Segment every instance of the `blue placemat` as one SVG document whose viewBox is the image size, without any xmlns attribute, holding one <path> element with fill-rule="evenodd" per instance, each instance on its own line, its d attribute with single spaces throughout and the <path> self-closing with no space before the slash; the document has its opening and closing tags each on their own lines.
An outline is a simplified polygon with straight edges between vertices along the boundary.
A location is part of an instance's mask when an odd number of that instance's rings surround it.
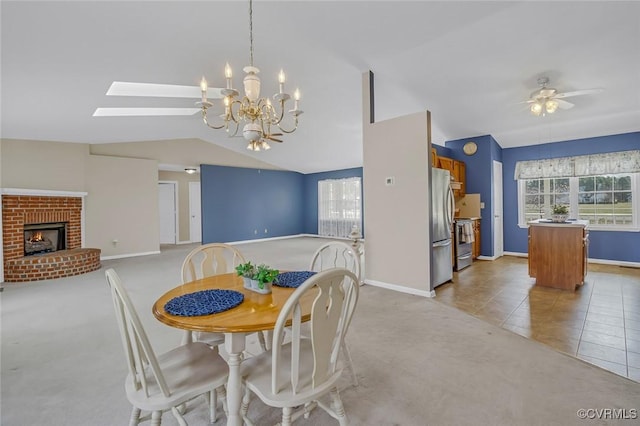
<svg viewBox="0 0 640 426">
<path fill-rule="evenodd" d="M 242 293 L 231 290 L 213 289 L 200 291 L 176 297 L 167 302 L 164 307 L 165 311 L 172 315 L 183 316 L 197 316 L 208 315 L 222 312 L 233 308 L 242 303 L 244 296 Z"/>
<path fill-rule="evenodd" d="M 306 280 L 310 277 L 317 273 L 316 272 L 310 271 L 293 271 L 281 273 L 277 276 L 273 283 L 273 285 L 281 287 L 296 288 L 302 284 Z"/>
</svg>

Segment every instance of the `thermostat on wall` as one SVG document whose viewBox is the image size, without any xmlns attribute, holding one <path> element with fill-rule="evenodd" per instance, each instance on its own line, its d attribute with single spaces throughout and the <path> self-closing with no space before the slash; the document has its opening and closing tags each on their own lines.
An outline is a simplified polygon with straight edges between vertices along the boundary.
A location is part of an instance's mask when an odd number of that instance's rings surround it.
<svg viewBox="0 0 640 426">
<path fill-rule="evenodd" d="M 385 180 L 385 184 L 386 186 L 390 186 L 395 184 L 395 178 L 393 177 L 387 177 Z"/>
</svg>

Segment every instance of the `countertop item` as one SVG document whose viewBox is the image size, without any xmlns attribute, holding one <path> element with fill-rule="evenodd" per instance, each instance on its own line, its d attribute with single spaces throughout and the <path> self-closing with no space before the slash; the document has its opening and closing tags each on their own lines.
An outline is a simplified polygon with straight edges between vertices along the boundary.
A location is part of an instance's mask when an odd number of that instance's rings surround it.
<svg viewBox="0 0 640 426">
<path fill-rule="evenodd" d="M 588 228 L 589 221 L 583 220 L 569 219 L 564 222 L 554 222 L 550 219 L 539 219 L 528 222 L 529 225 L 540 226 L 545 226 L 558 227 L 567 226 Z"/>
</svg>

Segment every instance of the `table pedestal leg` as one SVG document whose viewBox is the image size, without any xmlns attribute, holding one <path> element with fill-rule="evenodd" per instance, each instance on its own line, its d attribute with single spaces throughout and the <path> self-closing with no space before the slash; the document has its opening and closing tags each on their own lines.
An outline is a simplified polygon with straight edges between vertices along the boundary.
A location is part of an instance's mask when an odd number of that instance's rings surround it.
<svg viewBox="0 0 640 426">
<path fill-rule="evenodd" d="M 229 415 L 228 413 L 227 425 L 236 426 L 243 426 L 243 420 L 240 414 L 240 410 L 242 395 L 242 391 L 240 371 L 240 365 L 242 361 L 242 355 L 245 348 L 245 333 L 225 333 L 225 349 L 228 354 L 229 373 L 227 387 L 227 400 Z"/>
</svg>

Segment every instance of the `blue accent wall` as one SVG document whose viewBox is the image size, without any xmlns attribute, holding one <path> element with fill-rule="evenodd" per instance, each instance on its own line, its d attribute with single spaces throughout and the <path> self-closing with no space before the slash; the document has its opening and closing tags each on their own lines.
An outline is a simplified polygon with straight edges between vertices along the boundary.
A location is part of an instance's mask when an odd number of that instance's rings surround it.
<svg viewBox="0 0 640 426">
<path fill-rule="evenodd" d="M 527 229 L 518 228 L 517 195 L 517 182 L 514 178 L 516 161 L 531 160 L 631 150 L 640 149 L 640 132 L 589 138 L 514 148 L 502 149 L 503 167 L 504 211 L 504 251 L 525 253 L 528 251 L 527 238 Z M 640 232 L 594 231 L 590 230 L 589 258 L 634 262 L 640 262 Z"/>
<path fill-rule="evenodd" d="M 502 161 L 502 149 L 491 135 L 480 136 L 449 141 L 445 143 L 450 153 L 449 157 L 465 163 L 466 179 L 466 193 L 480 194 L 480 198 L 486 207 L 481 210 L 481 255 L 486 256 L 493 256 L 493 223 L 492 218 L 493 198 L 492 194 L 493 182 L 492 171 L 493 161 Z M 474 141 L 478 147 L 476 154 L 469 156 L 464 154 L 463 149 L 464 144 L 470 141 Z"/>
<path fill-rule="evenodd" d="M 291 235 L 303 233 L 305 211 L 304 204 L 304 175 L 294 172 L 207 165 L 201 165 L 202 243 L 237 241 Z"/>
<path fill-rule="evenodd" d="M 340 179 L 354 177 L 363 177 L 363 167 L 316 173 L 304 175 L 304 204 L 305 208 L 304 217 L 304 233 L 313 234 L 318 234 L 318 181 L 328 179 Z M 364 228 L 361 223 L 361 231 L 364 237 Z M 363 220 L 364 218 L 364 210 L 363 212 Z"/>
</svg>

